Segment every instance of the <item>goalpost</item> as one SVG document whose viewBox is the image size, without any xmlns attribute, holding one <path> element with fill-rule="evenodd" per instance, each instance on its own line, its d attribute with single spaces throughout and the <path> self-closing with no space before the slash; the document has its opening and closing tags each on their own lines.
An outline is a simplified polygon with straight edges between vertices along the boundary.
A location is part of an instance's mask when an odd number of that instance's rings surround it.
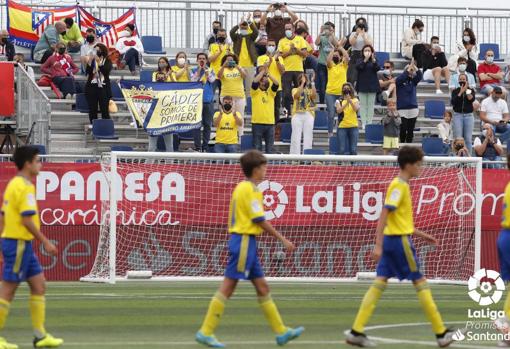
<svg viewBox="0 0 510 349">
<path fill-rule="evenodd" d="M 90 273 L 80 280 L 85 281 L 114 283 L 126 279 L 129 272 L 155 280 L 208 280 L 221 278 L 227 257 L 228 232 L 227 227 L 229 200 L 235 185 L 244 179 L 239 164 L 239 154 L 113 152 L 103 157 L 102 170 L 107 178 L 109 193 L 108 198 L 102 201 L 102 222 L 96 258 Z M 387 187 L 400 172 L 394 156 L 268 155 L 269 163 L 266 180 L 257 186 L 263 193 L 267 220 L 297 245 L 294 253 L 287 253 L 281 244 L 266 234 L 261 236 L 258 243 L 260 256 L 267 277 L 280 280 L 319 281 L 354 280 L 358 273 L 375 271 L 375 264 L 371 258 L 378 216 L 382 209 Z M 418 238 L 414 239 L 422 270 L 429 279 L 441 282 L 465 283 L 480 266 L 481 241 L 482 163 L 480 158 L 426 157 L 421 177 L 411 180 L 415 223 L 416 228 L 433 234 L 439 241 L 438 247 L 427 245 Z"/>
</svg>

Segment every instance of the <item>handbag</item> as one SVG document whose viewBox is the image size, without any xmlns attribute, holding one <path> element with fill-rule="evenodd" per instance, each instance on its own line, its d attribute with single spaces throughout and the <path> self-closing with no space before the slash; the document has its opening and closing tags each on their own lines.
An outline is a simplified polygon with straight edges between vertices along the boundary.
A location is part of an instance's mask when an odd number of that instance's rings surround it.
<svg viewBox="0 0 510 349">
<path fill-rule="evenodd" d="M 58 99 L 62 99 L 62 94 L 58 88 L 53 82 L 51 77 L 50 76 L 45 74 L 44 76 L 43 74 L 37 83 L 38 86 L 46 87 L 50 86 L 53 91 L 57 97 Z"/>
<path fill-rule="evenodd" d="M 109 100 L 108 110 L 110 114 L 114 114 L 118 112 L 118 108 L 116 102 L 112 100 Z"/>
</svg>

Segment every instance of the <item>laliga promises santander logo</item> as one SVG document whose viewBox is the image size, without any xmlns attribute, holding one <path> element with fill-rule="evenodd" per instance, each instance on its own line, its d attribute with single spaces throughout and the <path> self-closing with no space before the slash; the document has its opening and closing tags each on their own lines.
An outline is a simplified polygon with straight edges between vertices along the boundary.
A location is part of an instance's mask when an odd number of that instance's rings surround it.
<svg viewBox="0 0 510 349">
<path fill-rule="evenodd" d="M 484 268 L 477 271 L 474 275 L 469 278 L 468 285 L 469 295 L 472 300 L 483 306 L 499 303 L 505 289 L 505 283 L 501 278 L 499 273 L 495 271 L 486 269 Z"/>
<path fill-rule="evenodd" d="M 265 216 L 267 220 L 271 220 L 282 216 L 288 203 L 288 197 L 283 187 L 280 183 L 276 182 L 271 182 L 267 180 L 262 182 L 258 185 L 258 189 L 263 193 L 263 202 L 266 209 L 265 212 Z"/>
</svg>

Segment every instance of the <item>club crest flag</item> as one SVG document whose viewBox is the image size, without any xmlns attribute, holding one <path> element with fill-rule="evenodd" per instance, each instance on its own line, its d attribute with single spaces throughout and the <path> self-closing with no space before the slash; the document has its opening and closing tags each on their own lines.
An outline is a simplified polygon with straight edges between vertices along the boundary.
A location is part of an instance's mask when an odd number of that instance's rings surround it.
<svg viewBox="0 0 510 349">
<path fill-rule="evenodd" d="M 68 17 L 72 18 L 77 22 L 77 6 L 54 8 L 50 9 L 34 8 L 20 4 L 11 0 L 7 0 L 8 20 L 7 28 L 9 32 L 12 43 L 19 46 L 30 47 L 35 45 L 44 32 L 48 25 L 52 25 L 56 22 Z"/>
<path fill-rule="evenodd" d="M 136 24 L 135 9 L 131 8 L 114 21 L 105 21 L 97 18 L 80 6 L 78 8 L 80 18 L 79 25 L 83 36 L 86 36 L 86 30 L 90 28 L 95 28 L 98 40 L 108 47 L 113 47 L 116 43 L 127 24 L 134 24 L 136 29 Z"/>
<path fill-rule="evenodd" d="M 147 133 L 152 136 L 157 136 L 172 133 L 180 133 L 200 128 L 202 120 L 202 110 L 203 86 L 201 82 L 177 83 L 162 83 L 121 80 L 120 85 L 128 107 L 136 123 L 143 126 Z"/>
</svg>

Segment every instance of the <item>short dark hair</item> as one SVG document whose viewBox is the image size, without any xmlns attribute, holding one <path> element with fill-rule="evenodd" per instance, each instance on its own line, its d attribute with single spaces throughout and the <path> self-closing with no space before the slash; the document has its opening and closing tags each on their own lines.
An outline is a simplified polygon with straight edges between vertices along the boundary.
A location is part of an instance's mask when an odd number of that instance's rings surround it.
<svg viewBox="0 0 510 349">
<path fill-rule="evenodd" d="M 94 35 L 96 31 L 94 30 L 96 29 L 91 28 L 87 28 L 89 29 L 86 29 L 86 33 L 94 33 Z"/>
<path fill-rule="evenodd" d="M 262 165 L 267 164 L 267 160 L 265 156 L 261 152 L 257 150 L 251 150 L 247 152 L 240 158 L 240 162 L 243 173 L 248 178 L 252 177 L 254 169 Z"/>
<path fill-rule="evenodd" d="M 16 149 L 13 155 L 13 161 L 15 164 L 18 170 L 22 170 L 27 162 L 32 162 L 34 159 L 39 153 L 39 149 L 35 147 L 31 146 L 21 146 Z"/>
<path fill-rule="evenodd" d="M 432 36 L 430 40 L 432 42 L 434 40 L 438 40 L 439 41 L 440 40 L 438 36 Z"/>
<path fill-rule="evenodd" d="M 394 66 L 395 66 L 393 61 L 389 60 L 386 60 L 383 64 L 384 66 L 384 64 L 388 64 L 392 67 L 390 68 L 394 68 Z"/>
<path fill-rule="evenodd" d="M 64 23 L 68 26 L 71 27 L 74 23 L 74 22 L 73 18 L 69 17 L 68 17 L 64 19 Z"/>
<path fill-rule="evenodd" d="M 105 45 L 101 43 L 98 43 L 94 46 L 97 48 L 98 48 L 104 58 L 108 58 L 108 49 Z"/>
<path fill-rule="evenodd" d="M 212 22 L 213 26 L 215 24 L 219 24 L 221 26 L 222 25 L 220 21 L 218 20 L 216 20 Z"/>
<path fill-rule="evenodd" d="M 413 22 L 412 28 L 423 28 L 424 26 L 424 22 L 419 19 L 415 19 L 414 24 Z"/>
<path fill-rule="evenodd" d="M 200 57 L 200 56 L 204 56 L 207 60 L 208 56 L 203 52 L 201 52 L 197 54 L 196 57 L 197 61 Z"/>
<path fill-rule="evenodd" d="M 135 28 L 134 24 L 130 23 L 129 22 L 126 26 L 126 28 L 129 28 L 132 32 L 133 30 L 134 32 Z"/>
<path fill-rule="evenodd" d="M 324 23 L 324 25 L 328 25 L 334 29 L 336 28 L 335 24 L 333 23 L 334 22 L 328 21 Z"/>
<path fill-rule="evenodd" d="M 226 29 L 224 28 L 219 28 L 218 30 L 218 34 L 220 32 L 225 32 L 226 34 Z"/>
<path fill-rule="evenodd" d="M 459 56 L 458 60 L 457 61 L 458 64 L 463 63 L 463 62 L 467 63 L 467 59 L 465 57 Z"/>
<path fill-rule="evenodd" d="M 403 146 L 400 150 L 398 154 L 398 159 L 397 159 L 400 169 L 404 169 L 406 165 L 410 164 L 412 165 L 418 162 L 423 160 L 424 154 L 422 149 L 417 147 L 407 146 Z"/>
</svg>

